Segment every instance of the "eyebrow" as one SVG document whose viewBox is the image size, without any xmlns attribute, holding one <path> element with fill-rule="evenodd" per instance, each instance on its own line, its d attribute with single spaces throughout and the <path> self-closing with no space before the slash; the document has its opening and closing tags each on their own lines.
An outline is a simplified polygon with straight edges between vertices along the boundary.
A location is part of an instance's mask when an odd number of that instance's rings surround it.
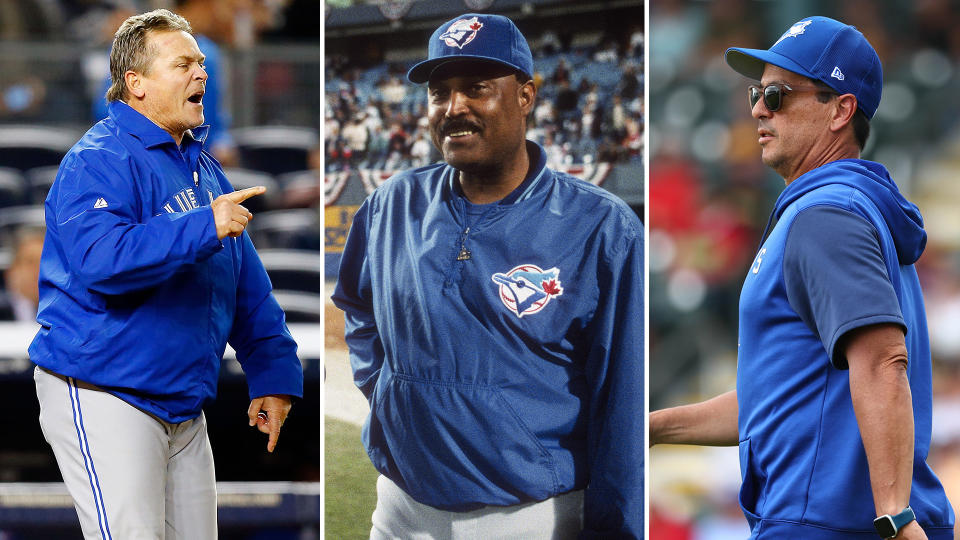
<svg viewBox="0 0 960 540">
<path fill-rule="evenodd" d="M 202 54 L 198 56 L 186 55 L 182 55 L 175 57 L 172 61 L 172 63 L 176 63 L 182 61 L 191 61 L 196 60 L 199 62 L 205 61 L 206 56 Z"/>
</svg>

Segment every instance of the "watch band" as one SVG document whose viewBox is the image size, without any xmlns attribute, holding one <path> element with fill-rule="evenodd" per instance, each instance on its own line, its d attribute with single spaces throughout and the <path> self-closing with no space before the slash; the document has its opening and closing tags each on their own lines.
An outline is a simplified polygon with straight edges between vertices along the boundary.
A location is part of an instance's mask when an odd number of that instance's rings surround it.
<svg viewBox="0 0 960 540">
<path fill-rule="evenodd" d="M 886 514 L 878 517 L 874 520 L 874 526 L 876 531 L 882 538 L 887 539 L 896 537 L 900 529 L 916 519 L 915 513 L 909 505 L 902 511 L 895 515 Z"/>
</svg>

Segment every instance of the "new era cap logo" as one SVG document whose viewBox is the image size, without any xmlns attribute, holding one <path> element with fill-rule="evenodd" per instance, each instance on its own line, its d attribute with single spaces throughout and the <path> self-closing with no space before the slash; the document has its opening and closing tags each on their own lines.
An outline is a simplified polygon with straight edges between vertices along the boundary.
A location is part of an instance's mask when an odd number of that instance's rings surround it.
<svg viewBox="0 0 960 540">
<path fill-rule="evenodd" d="M 475 38 L 478 32 L 484 25 L 480 23 L 477 17 L 473 17 L 469 19 L 460 19 L 452 23 L 439 37 L 447 46 L 454 47 L 461 49 Z"/>
<path fill-rule="evenodd" d="M 831 77 L 840 80 L 844 80 L 844 75 L 840 69 L 838 68 L 840 67 L 835 66 L 832 73 L 831 72 Z"/>
<path fill-rule="evenodd" d="M 108 205 L 104 198 L 100 197 L 102 198 L 98 198 L 94 205 L 94 208 L 106 208 Z"/>
<path fill-rule="evenodd" d="M 807 26 L 813 22 L 811 21 L 802 21 L 797 23 L 796 23 L 781 36 L 774 45 L 775 46 L 783 40 L 789 37 L 795 37 L 800 35 L 804 33 Z"/>
</svg>

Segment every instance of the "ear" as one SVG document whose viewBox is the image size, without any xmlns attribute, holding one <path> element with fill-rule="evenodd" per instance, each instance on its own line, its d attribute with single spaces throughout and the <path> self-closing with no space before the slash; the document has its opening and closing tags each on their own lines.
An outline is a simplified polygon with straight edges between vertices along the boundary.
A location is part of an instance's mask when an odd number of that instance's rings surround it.
<svg viewBox="0 0 960 540">
<path fill-rule="evenodd" d="M 842 94 L 835 100 L 836 106 L 834 107 L 829 126 L 831 131 L 837 132 L 843 129 L 847 126 L 851 124 L 854 115 L 857 109 L 857 100 L 855 96 L 851 94 Z"/>
<path fill-rule="evenodd" d="M 140 74 L 131 70 L 129 70 L 124 73 L 124 81 L 128 94 L 141 100 L 145 95 L 145 90 L 143 87 L 143 80 Z"/>
<path fill-rule="evenodd" d="M 530 80 L 518 86 L 518 100 L 523 117 L 527 117 L 529 115 L 533 108 L 537 92 L 537 89 L 532 80 Z"/>
</svg>

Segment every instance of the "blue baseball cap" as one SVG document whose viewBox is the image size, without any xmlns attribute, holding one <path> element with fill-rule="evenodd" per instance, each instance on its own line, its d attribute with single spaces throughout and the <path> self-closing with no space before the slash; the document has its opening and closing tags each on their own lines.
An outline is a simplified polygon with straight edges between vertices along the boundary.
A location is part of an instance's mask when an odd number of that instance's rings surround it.
<svg viewBox="0 0 960 540">
<path fill-rule="evenodd" d="M 801 20 L 790 27 L 769 50 L 738 48 L 728 48 L 725 54 L 726 61 L 731 68 L 751 79 L 760 81 L 765 64 L 770 64 L 824 83 L 840 94 L 853 94 L 857 99 L 858 106 L 868 118 L 872 118 L 880 103 L 883 83 L 882 67 L 878 55 L 862 33 L 854 27 L 827 17 L 813 16 Z"/>
<path fill-rule="evenodd" d="M 407 73 L 407 77 L 410 81 L 418 84 L 427 82 L 434 69 L 442 64 L 459 60 L 476 60 L 489 61 L 505 65 L 533 77 L 533 58 L 527 41 L 509 18 L 498 15 L 468 13 L 460 16 L 441 25 L 431 36 L 428 48 L 428 59 L 413 66 Z"/>
</svg>

